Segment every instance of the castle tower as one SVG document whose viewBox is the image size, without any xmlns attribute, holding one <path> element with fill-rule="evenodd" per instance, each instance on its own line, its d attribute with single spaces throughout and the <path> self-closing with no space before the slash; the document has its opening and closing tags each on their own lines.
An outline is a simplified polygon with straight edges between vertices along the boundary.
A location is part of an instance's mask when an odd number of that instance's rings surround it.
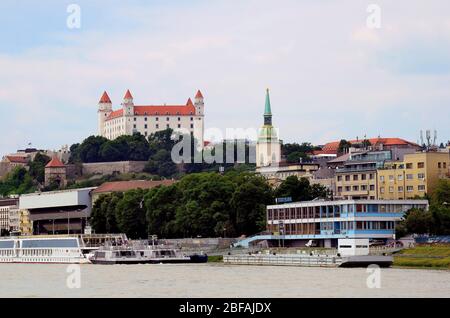
<svg viewBox="0 0 450 318">
<path fill-rule="evenodd" d="M 198 141 L 199 147 L 197 148 L 202 149 L 204 145 L 204 98 L 200 90 L 198 90 L 195 96 L 194 103 L 195 108 L 196 116 L 194 124 L 195 129 L 194 130 L 194 138 Z"/>
<path fill-rule="evenodd" d="M 67 177 L 66 166 L 60 161 L 58 157 L 54 156 L 52 159 L 45 167 L 45 186 L 48 186 L 55 183 L 57 184 L 59 188 L 64 187 L 67 185 Z"/>
<path fill-rule="evenodd" d="M 98 135 L 100 136 L 104 136 L 105 121 L 111 113 L 112 111 L 112 103 L 106 91 L 105 91 L 101 97 L 101 98 L 98 104 Z"/>
<path fill-rule="evenodd" d="M 134 106 L 133 97 L 128 89 L 124 97 L 122 105 L 123 109 L 123 113 L 125 118 L 125 131 L 127 135 L 131 135 L 133 134 L 135 130 L 134 126 L 135 124 L 133 120 L 134 112 Z"/>
<path fill-rule="evenodd" d="M 264 115 L 264 125 L 260 130 L 258 135 L 258 139 L 256 147 L 256 163 L 257 167 L 277 166 L 281 160 L 281 144 L 278 138 L 277 133 L 275 129 L 272 124 L 272 116 L 270 98 L 269 93 L 269 89 L 267 89 L 266 94 L 265 108 Z"/>
</svg>

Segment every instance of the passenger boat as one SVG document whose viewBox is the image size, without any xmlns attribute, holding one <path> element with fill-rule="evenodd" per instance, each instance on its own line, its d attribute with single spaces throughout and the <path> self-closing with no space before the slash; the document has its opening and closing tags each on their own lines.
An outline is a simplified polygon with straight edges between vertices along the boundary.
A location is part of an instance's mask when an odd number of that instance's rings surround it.
<svg viewBox="0 0 450 318">
<path fill-rule="evenodd" d="M 149 264 L 172 263 L 203 263 L 207 262 L 207 254 L 199 254 L 187 255 L 176 249 L 170 248 L 146 246 L 142 247 L 124 246 L 111 246 L 98 249 L 92 254 L 94 255 L 88 259 L 94 264 L 110 264 L 108 265 L 117 264 Z"/>
<path fill-rule="evenodd" d="M 89 263 L 89 261 L 82 252 L 82 246 L 78 237 L 11 237 L 4 239 L 0 239 L 0 263 L 56 263 L 79 264 Z"/>
</svg>

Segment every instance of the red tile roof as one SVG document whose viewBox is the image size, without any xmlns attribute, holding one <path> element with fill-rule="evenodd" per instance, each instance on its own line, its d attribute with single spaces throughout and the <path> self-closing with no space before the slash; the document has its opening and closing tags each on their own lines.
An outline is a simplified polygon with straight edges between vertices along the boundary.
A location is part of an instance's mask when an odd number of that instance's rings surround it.
<svg viewBox="0 0 450 318">
<path fill-rule="evenodd" d="M 416 144 L 405 140 L 400 138 L 371 138 L 369 140 L 372 145 L 381 144 L 385 145 L 386 146 L 404 146 L 408 145 L 420 147 Z M 334 141 L 336 142 L 331 142 L 326 144 L 322 149 L 323 152 L 328 153 L 337 153 L 339 147 L 340 141 Z M 358 140 L 350 140 L 349 142 L 353 144 L 356 143 L 362 143 L 364 139 L 360 139 Z"/>
<path fill-rule="evenodd" d="M 99 102 L 100 103 L 111 103 L 111 101 L 106 91 L 105 91 L 102 96 Z"/>
<path fill-rule="evenodd" d="M 123 115 L 123 109 L 119 109 L 119 110 L 114 111 L 111 113 L 110 114 L 107 119 L 108 120 L 120 117 L 124 116 Z"/>
<path fill-rule="evenodd" d="M 199 98 L 203 99 L 204 98 L 200 90 L 198 90 L 197 94 L 195 96 L 196 99 Z"/>
<path fill-rule="evenodd" d="M 131 94 L 130 90 L 127 90 L 126 95 L 125 93 L 124 99 L 133 99 L 133 98 Z"/>
<path fill-rule="evenodd" d="M 65 167 L 65 165 L 61 162 L 59 158 L 55 157 L 53 157 L 51 161 L 44 167 L 47 168 L 58 168 Z"/>
<path fill-rule="evenodd" d="M 138 189 L 150 189 L 159 186 L 163 185 L 164 186 L 168 186 L 174 184 L 176 181 L 172 180 L 148 181 L 144 180 L 134 180 L 130 181 L 107 182 L 103 184 L 93 191 L 94 194 L 97 193 L 124 192 L 129 190 Z"/>
<path fill-rule="evenodd" d="M 24 157 L 18 156 L 6 156 L 7 160 L 12 163 L 17 163 L 26 164 L 28 163 L 28 159 Z"/>
</svg>

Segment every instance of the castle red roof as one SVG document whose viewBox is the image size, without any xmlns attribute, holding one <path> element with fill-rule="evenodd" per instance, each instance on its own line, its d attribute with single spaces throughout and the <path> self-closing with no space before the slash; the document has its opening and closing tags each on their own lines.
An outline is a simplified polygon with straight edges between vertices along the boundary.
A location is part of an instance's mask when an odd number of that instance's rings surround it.
<svg viewBox="0 0 450 318">
<path fill-rule="evenodd" d="M 139 116 L 167 116 L 165 115 L 172 116 L 184 116 L 195 115 L 195 108 L 191 101 L 186 104 L 188 105 L 160 105 L 138 106 L 134 106 L 134 115 Z M 108 116 L 107 120 L 109 120 L 123 116 L 123 108 L 118 110 L 114 111 Z"/>
<path fill-rule="evenodd" d="M 199 98 L 203 99 L 204 98 L 200 90 L 198 90 L 197 94 L 195 96 L 196 99 Z"/>
<path fill-rule="evenodd" d="M 65 167 L 65 165 L 58 159 L 60 158 L 54 157 L 53 157 L 51 161 L 44 167 L 47 168 L 58 168 Z"/>
<path fill-rule="evenodd" d="M 124 99 L 133 99 L 133 98 L 129 89 L 128 89 L 124 97 Z"/>
<path fill-rule="evenodd" d="M 99 102 L 102 103 L 111 103 L 111 101 L 106 91 L 105 91 L 102 96 Z"/>
<path fill-rule="evenodd" d="M 123 115 L 123 109 L 121 109 L 111 112 L 107 119 L 108 120 L 120 117 L 124 116 Z"/>
</svg>

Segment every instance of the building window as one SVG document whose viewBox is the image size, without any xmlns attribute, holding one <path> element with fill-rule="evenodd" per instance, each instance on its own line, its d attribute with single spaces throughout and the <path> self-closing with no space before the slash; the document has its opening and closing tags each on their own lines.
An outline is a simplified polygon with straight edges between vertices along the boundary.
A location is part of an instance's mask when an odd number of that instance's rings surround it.
<svg viewBox="0 0 450 318">
<path fill-rule="evenodd" d="M 398 180 L 401 181 L 403 180 L 403 175 L 401 174 L 398 175 Z"/>
<path fill-rule="evenodd" d="M 347 192 L 351 191 L 351 187 L 350 186 L 346 186 L 345 189 L 346 193 Z"/>
<path fill-rule="evenodd" d="M 399 186 L 398 188 L 398 192 L 401 193 L 403 193 L 404 189 L 403 186 Z"/>
<path fill-rule="evenodd" d="M 337 181 L 340 182 L 342 181 L 342 176 L 337 176 Z"/>
<path fill-rule="evenodd" d="M 424 162 L 420 162 L 416 165 L 418 165 L 418 168 L 424 168 L 425 166 Z"/>
<path fill-rule="evenodd" d="M 407 186 L 407 192 L 413 192 L 414 189 L 413 186 Z"/>
<path fill-rule="evenodd" d="M 384 187 L 380 187 L 380 193 L 384 194 L 385 192 L 385 188 Z"/>
<path fill-rule="evenodd" d="M 359 186 L 353 186 L 353 191 L 359 191 Z"/>
<path fill-rule="evenodd" d="M 362 174 L 361 176 L 361 180 L 366 180 L 367 178 L 366 174 Z"/>
<path fill-rule="evenodd" d="M 374 179 L 374 174 L 372 173 L 370 174 L 369 175 L 369 179 L 372 180 Z"/>
<path fill-rule="evenodd" d="M 381 182 L 385 181 L 385 177 L 384 176 L 380 176 L 380 180 Z"/>
<path fill-rule="evenodd" d="M 357 175 L 353 175 L 353 181 L 358 181 L 359 180 L 359 176 Z"/>
<path fill-rule="evenodd" d="M 394 192 L 394 187 L 392 186 L 389 187 L 389 192 L 392 193 Z"/>
<path fill-rule="evenodd" d="M 425 178 L 425 174 L 423 173 L 419 173 L 418 176 L 419 179 L 424 179 Z"/>
<path fill-rule="evenodd" d="M 441 162 L 438 162 L 438 168 L 441 169 Z"/>
<path fill-rule="evenodd" d="M 350 175 L 346 175 L 345 177 L 345 181 L 350 181 Z"/>
<path fill-rule="evenodd" d="M 367 186 L 365 185 L 361 185 L 361 189 L 362 191 L 366 191 L 367 190 Z"/>
<path fill-rule="evenodd" d="M 407 174 L 406 177 L 407 180 L 412 180 L 413 178 L 413 174 Z"/>
<path fill-rule="evenodd" d="M 419 191 L 424 192 L 425 190 L 425 185 L 419 185 L 418 188 Z"/>
<path fill-rule="evenodd" d="M 342 191 L 342 186 L 339 186 L 338 189 L 338 193 L 341 193 Z"/>
<path fill-rule="evenodd" d="M 411 163 L 406 163 L 406 169 L 412 169 L 413 168 L 413 164 Z"/>
<path fill-rule="evenodd" d="M 370 185 L 370 191 L 374 191 L 375 189 L 375 185 Z"/>
<path fill-rule="evenodd" d="M 389 175 L 389 181 L 393 182 L 395 178 L 394 179 L 394 175 Z"/>
<path fill-rule="evenodd" d="M 443 162 L 443 168 L 446 169 L 447 165 L 446 166 L 446 162 Z"/>
</svg>

